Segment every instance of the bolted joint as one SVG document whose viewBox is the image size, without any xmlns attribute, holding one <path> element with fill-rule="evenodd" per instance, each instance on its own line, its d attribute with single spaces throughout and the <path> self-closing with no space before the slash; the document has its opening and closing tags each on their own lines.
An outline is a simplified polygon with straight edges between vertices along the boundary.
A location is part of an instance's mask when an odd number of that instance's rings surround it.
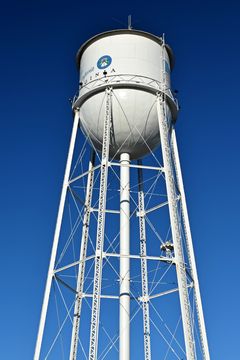
<svg viewBox="0 0 240 360">
<path fill-rule="evenodd" d="M 80 108 L 78 107 L 76 107 L 73 109 L 74 113 L 75 114 L 80 111 Z"/>
<path fill-rule="evenodd" d="M 137 211 L 136 214 L 137 217 L 144 217 L 146 214 L 146 212 L 144 211 Z"/>
<path fill-rule="evenodd" d="M 103 160 L 102 158 L 101 165 L 103 166 L 107 166 L 109 162 L 108 161 L 105 157 Z"/>
<path fill-rule="evenodd" d="M 106 93 L 109 94 L 111 94 L 112 90 L 112 87 L 107 87 L 106 89 Z"/>
<path fill-rule="evenodd" d="M 80 291 L 77 295 L 77 299 L 79 299 L 79 300 L 85 297 L 85 294 L 81 292 Z"/>
<path fill-rule="evenodd" d="M 106 253 L 101 250 L 96 250 L 95 257 L 101 258 L 103 258 L 101 259 L 106 258 Z"/>
<path fill-rule="evenodd" d="M 149 297 L 150 296 L 147 295 L 139 297 L 139 301 L 143 302 L 144 303 L 150 302 L 149 301 Z"/>
</svg>

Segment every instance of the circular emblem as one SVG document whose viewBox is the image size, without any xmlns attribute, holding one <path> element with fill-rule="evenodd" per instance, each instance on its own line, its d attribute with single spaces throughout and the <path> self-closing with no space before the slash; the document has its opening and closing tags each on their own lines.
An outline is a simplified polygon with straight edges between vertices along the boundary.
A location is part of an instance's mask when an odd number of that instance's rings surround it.
<svg viewBox="0 0 240 360">
<path fill-rule="evenodd" d="M 100 69 L 104 69 L 108 67 L 112 63 L 112 59 L 109 55 L 105 55 L 101 57 L 100 57 L 98 61 L 97 62 L 97 67 Z"/>
</svg>

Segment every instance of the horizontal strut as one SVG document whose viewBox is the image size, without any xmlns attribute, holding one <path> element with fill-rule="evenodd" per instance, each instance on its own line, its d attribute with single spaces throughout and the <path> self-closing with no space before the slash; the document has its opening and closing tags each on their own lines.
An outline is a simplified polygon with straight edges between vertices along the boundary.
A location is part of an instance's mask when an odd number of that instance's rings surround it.
<svg viewBox="0 0 240 360">
<path fill-rule="evenodd" d="M 115 162 L 109 162 L 109 166 L 113 166 L 126 167 L 135 168 L 139 169 L 139 168 L 143 169 L 159 171 L 163 172 L 164 170 L 164 168 L 162 167 L 149 166 L 133 164 L 122 164 Z"/>
<path fill-rule="evenodd" d="M 157 256 L 148 256 L 144 257 L 148 260 L 159 261 L 170 263 L 176 263 L 176 261 L 174 257 L 170 258 L 169 257 Z M 102 256 L 105 257 L 119 257 L 117 258 L 123 257 L 133 259 L 139 259 L 143 258 L 139 255 L 121 255 L 117 253 L 103 253 Z M 83 261 L 75 261 L 75 262 L 54 270 L 53 275 L 60 272 L 68 269 L 72 267 L 76 266 L 82 262 Z M 87 257 L 86 257 L 85 261 L 87 261 L 95 258 L 96 256 L 97 255 L 92 255 Z"/>
<path fill-rule="evenodd" d="M 100 164 L 96 166 L 92 168 L 93 169 L 87 171 L 76 177 L 70 180 L 69 181 L 68 183 L 69 185 L 74 182 L 89 174 L 89 172 L 92 172 L 100 168 L 101 166 Z"/>
<path fill-rule="evenodd" d="M 174 293 L 179 291 L 179 288 L 175 288 L 166 291 L 149 296 L 145 297 L 142 296 L 138 297 L 130 297 L 131 300 L 137 300 L 143 302 L 147 302 L 153 299 L 161 297 L 169 294 Z M 86 298 L 92 298 L 93 296 L 93 294 L 89 293 L 79 293 L 72 287 L 60 278 L 57 276 L 54 278 L 68 289 L 72 291 L 73 293 L 78 294 L 79 297 Z M 121 297 L 118 295 L 108 295 L 102 294 L 101 293 L 100 298 L 105 299 L 112 299 L 117 300 Z M 186 287 L 191 288 L 193 287 L 193 286 L 193 282 Z"/>
<path fill-rule="evenodd" d="M 168 205 L 168 201 L 161 203 L 160 204 L 153 207 L 145 210 L 146 211 L 140 212 L 138 211 L 136 214 L 137 217 L 142 216 L 143 216 L 158 209 L 167 205 Z"/>
</svg>

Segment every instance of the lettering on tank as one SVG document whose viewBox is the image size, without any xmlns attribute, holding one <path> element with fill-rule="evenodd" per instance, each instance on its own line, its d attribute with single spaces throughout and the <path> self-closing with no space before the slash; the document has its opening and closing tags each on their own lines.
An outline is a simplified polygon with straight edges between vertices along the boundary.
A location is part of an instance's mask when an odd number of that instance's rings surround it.
<svg viewBox="0 0 240 360">
<path fill-rule="evenodd" d="M 99 70 L 104 70 L 110 66 L 112 64 L 112 60 L 111 56 L 107 55 L 103 55 L 105 56 L 101 56 L 96 63 L 96 66 L 93 66 L 88 69 L 89 70 L 83 71 L 80 75 L 80 86 L 85 85 L 92 81 L 107 75 L 103 72 Z M 108 74 L 113 74 L 117 71 L 112 67 L 111 66 L 108 70 Z"/>
<path fill-rule="evenodd" d="M 86 77 L 88 75 L 92 72 L 94 71 L 94 66 L 92 67 L 83 73 L 83 75 L 81 75 L 81 79 L 83 82 Z"/>
</svg>

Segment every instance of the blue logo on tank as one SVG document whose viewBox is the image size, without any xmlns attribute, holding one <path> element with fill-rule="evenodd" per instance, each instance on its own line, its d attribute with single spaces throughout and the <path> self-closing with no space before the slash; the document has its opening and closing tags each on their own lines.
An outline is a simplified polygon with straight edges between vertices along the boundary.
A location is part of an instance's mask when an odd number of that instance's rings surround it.
<svg viewBox="0 0 240 360">
<path fill-rule="evenodd" d="M 112 58 L 108 55 L 103 55 L 105 56 L 100 57 L 98 61 L 97 62 L 97 67 L 100 69 L 104 69 L 110 66 L 112 62 Z"/>
</svg>

